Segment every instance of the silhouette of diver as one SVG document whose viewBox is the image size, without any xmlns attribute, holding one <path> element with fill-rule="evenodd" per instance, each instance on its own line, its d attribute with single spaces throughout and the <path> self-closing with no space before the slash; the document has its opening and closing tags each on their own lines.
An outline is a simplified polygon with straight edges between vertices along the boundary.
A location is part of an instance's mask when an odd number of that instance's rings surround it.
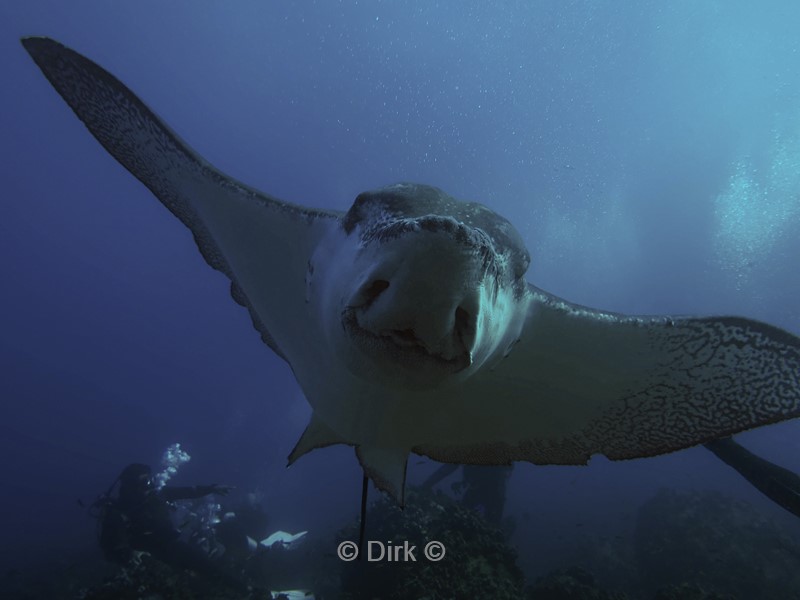
<svg viewBox="0 0 800 600">
<path fill-rule="evenodd" d="M 462 478 L 460 482 L 452 486 L 463 492 L 460 503 L 482 514 L 486 521 L 497 526 L 501 525 L 505 503 L 507 482 L 513 468 L 512 466 L 497 466 L 463 465 Z M 421 487 L 430 490 L 438 483 L 452 474 L 462 465 L 458 464 L 443 464 L 430 476 L 423 483 Z"/>
<path fill-rule="evenodd" d="M 780 506 L 800 518 L 800 476 L 760 457 L 747 450 L 729 437 L 705 443 L 705 447 L 724 462 L 733 468 L 757 489 Z M 464 465 L 461 486 L 464 490 L 462 503 L 483 513 L 486 520 L 497 525 L 502 519 L 508 478 L 513 467 L 501 467 Z M 463 465 L 457 464 L 443 464 L 421 484 L 423 489 L 431 489 L 439 482 L 452 474 Z"/>
<path fill-rule="evenodd" d="M 122 564 L 128 562 L 134 551 L 144 551 L 172 567 L 191 570 L 197 573 L 219 578 L 229 585 L 242 586 L 241 582 L 223 569 L 200 548 L 179 540 L 180 532 L 172 522 L 170 502 L 183 499 L 195 499 L 211 494 L 227 495 L 231 487 L 216 484 L 186 487 L 164 486 L 158 490 L 153 484 L 149 465 L 135 463 L 127 466 L 107 491 L 91 507 L 91 514 L 98 518 L 98 534 L 100 545 L 107 559 Z M 116 498 L 111 497 L 111 492 L 118 482 L 119 490 Z"/>
</svg>

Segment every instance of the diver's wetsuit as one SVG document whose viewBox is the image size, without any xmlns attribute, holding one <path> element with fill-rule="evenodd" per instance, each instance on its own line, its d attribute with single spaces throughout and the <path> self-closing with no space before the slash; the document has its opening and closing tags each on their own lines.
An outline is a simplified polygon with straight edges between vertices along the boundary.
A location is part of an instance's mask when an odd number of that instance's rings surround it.
<svg viewBox="0 0 800 600">
<path fill-rule="evenodd" d="M 229 585 L 241 587 L 241 582 L 223 569 L 200 548 L 179 540 L 180 532 L 172 523 L 170 502 L 185 499 L 196 499 L 214 493 L 227 493 L 229 487 L 213 485 L 184 487 L 165 486 L 157 490 L 150 481 L 150 468 L 146 465 L 134 464 L 128 466 L 119 477 L 120 485 L 118 498 L 106 500 L 104 513 L 101 523 L 100 542 L 107 558 L 116 562 L 126 563 L 132 550 L 147 552 L 163 562 L 179 569 L 188 569 L 198 573 L 219 578 Z"/>
<path fill-rule="evenodd" d="M 421 488 L 427 490 L 432 490 L 435 485 L 455 472 L 461 465 L 457 463 L 445 463 L 440 466 L 421 484 Z"/>
<path fill-rule="evenodd" d="M 741 446 L 731 439 L 727 438 L 706 443 L 705 447 L 738 472 L 761 492 L 788 511 L 800 518 L 800 476 L 786 469 L 759 457 Z"/>
<path fill-rule="evenodd" d="M 168 502 L 179 500 L 200 498 L 213 492 L 213 486 L 174 487 L 165 485 L 161 490 L 149 489 L 140 494 L 130 495 L 126 498 L 120 497 L 115 506 L 126 518 L 128 543 L 132 549 L 147 552 L 166 563 L 179 568 L 189 569 L 199 572 L 214 572 L 217 568 L 201 549 L 179 540 L 180 533 L 172 523 L 171 512 Z"/>
<path fill-rule="evenodd" d="M 506 497 L 507 480 L 513 468 L 512 466 L 463 465 L 461 486 L 463 489 L 462 504 L 481 513 L 488 522 L 499 525 L 502 519 Z M 422 487 L 426 489 L 431 489 L 438 483 L 456 471 L 462 465 L 456 464 L 444 464 L 423 482 Z"/>
<path fill-rule="evenodd" d="M 482 513 L 487 521 L 495 525 L 500 525 L 502 520 L 506 498 L 507 481 L 513 469 L 511 466 L 464 465 L 463 474 L 464 493 L 461 502 L 466 506 Z"/>
</svg>

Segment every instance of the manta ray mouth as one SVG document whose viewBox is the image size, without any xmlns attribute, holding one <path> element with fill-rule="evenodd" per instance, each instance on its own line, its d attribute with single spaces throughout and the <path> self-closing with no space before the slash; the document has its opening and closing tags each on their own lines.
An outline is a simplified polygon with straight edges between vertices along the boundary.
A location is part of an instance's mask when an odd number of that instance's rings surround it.
<svg viewBox="0 0 800 600">
<path fill-rule="evenodd" d="M 431 368 L 453 374 L 460 372 L 472 364 L 471 353 L 465 348 L 453 357 L 447 357 L 440 353 L 432 352 L 416 335 L 412 329 L 392 330 L 377 333 L 363 327 L 359 324 L 357 307 L 347 307 L 342 314 L 342 326 L 355 345 L 371 358 L 384 357 L 398 366 L 410 369 Z"/>
</svg>

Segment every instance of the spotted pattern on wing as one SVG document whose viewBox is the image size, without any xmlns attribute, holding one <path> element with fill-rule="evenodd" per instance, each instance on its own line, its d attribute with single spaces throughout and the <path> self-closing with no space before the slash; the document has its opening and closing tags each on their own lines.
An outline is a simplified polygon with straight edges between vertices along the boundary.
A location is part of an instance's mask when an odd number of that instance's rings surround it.
<svg viewBox="0 0 800 600">
<path fill-rule="evenodd" d="M 442 446 L 427 444 L 413 448 L 414 452 L 444 462 L 492 465 L 521 460 L 544 465 L 586 464 L 592 455 L 600 453 L 613 460 L 640 458 L 668 453 L 761 426 L 800 416 L 800 339 L 776 327 L 749 319 L 734 317 L 706 318 L 641 318 L 597 312 L 597 318 L 616 328 L 630 327 L 646 332 L 647 347 L 639 348 L 640 353 L 659 357 L 644 380 L 633 379 L 629 392 L 608 405 L 604 412 L 574 433 L 554 438 L 532 438 L 517 443 L 497 442 Z M 563 303 L 563 310 L 580 311 L 584 308 Z"/>
<path fill-rule="evenodd" d="M 231 281 L 231 294 L 235 301 L 248 309 L 254 326 L 259 332 L 264 342 L 280 356 L 285 357 L 248 300 L 230 267 L 187 197 L 187 192 L 201 186 L 215 189 L 220 196 L 229 192 L 246 201 L 254 202 L 265 210 L 291 213 L 294 217 L 309 221 L 319 217 L 340 218 L 341 214 L 310 209 L 274 199 L 222 174 L 197 154 L 150 109 L 114 76 L 87 58 L 49 38 L 29 37 L 21 42 L 54 87 L 94 136 L 109 153 L 156 195 L 166 208 L 190 229 L 202 255 L 210 266 L 226 275 Z"/>
<path fill-rule="evenodd" d="M 653 374 L 651 384 L 624 397 L 583 433 L 593 447 L 603 446 L 602 453 L 612 459 L 623 459 L 642 456 L 642 448 L 648 448 L 648 455 L 653 456 L 748 429 L 800 416 L 800 343 L 796 337 L 776 327 L 743 318 L 724 317 L 673 320 L 663 327 L 649 329 L 652 346 L 668 357 Z"/>
</svg>

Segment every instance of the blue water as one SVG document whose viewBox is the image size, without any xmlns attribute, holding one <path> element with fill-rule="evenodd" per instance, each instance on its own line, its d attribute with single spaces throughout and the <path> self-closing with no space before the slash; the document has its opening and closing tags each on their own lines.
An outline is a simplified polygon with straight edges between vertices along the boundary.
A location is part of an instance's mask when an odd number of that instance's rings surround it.
<svg viewBox="0 0 800 600">
<path fill-rule="evenodd" d="M 50 35 L 96 61 L 119 77 L 208 160 L 227 173 L 274 196 L 302 204 L 345 210 L 360 191 L 404 179 L 434 184 L 458 197 L 483 202 L 516 223 L 531 253 L 530 282 L 578 303 L 631 313 L 741 314 L 800 332 L 800 39 L 800 4 L 790 0 L 498 2 L 98 2 L 0 3 L 0 206 L 0 400 L 0 567 L 20 565 L 94 546 L 94 523 L 76 503 L 101 493 L 129 461 L 156 463 L 165 447 L 179 441 L 193 458 L 180 472 L 181 483 L 219 482 L 261 492 L 275 528 L 325 530 L 341 526 L 357 514 L 361 473 L 350 448 L 319 449 L 287 471 L 285 461 L 310 412 L 286 364 L 261 343 L 244 310 L 231 301 L 225 277 L 206 267 L 186 229 L 97 144 L 54 91 L 18 43 L 22 35 Z M 545 573 L 586 532 L 626 532 L 627 517 L 659 488 L 714 489 L 750 501 L 797 533 L 795 522 L 702 448 L 648 460 L 614 463 L 598 459 L 586 468 L 518 466 L 511 480 L 507 512 L 522 518 L 513 539 L 527 574 Z M 741 443 L 784 466 L 800 472 L 799 424 L 787 423 L 738 436 Z M 434 466 L 410 459 L 409 481 L 420 481 Z"/>
</svg>

